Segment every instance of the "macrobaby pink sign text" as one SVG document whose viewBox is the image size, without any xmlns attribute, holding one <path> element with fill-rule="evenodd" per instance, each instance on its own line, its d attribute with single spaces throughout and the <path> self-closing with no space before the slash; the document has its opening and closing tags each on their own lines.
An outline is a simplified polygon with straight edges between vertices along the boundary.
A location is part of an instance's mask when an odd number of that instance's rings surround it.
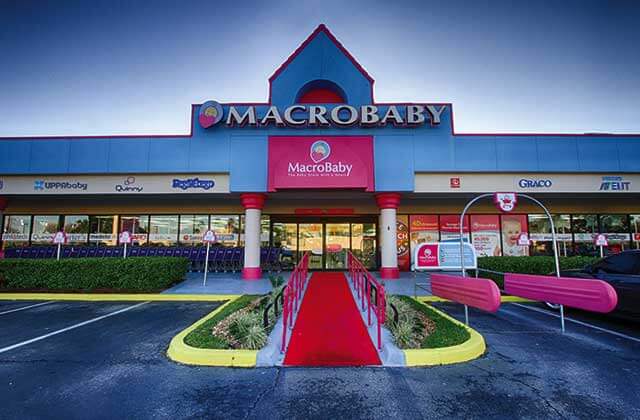
<svg viewBox="0 0 640 420">
<path fill-rule="evenodd" d="M 324 188 L 363 189 L 367 191 L 374 191 L 373 153 L 372 136 L 273 136 L 269 138 L 268 187 L 269 191 L 275 191 L 281 189 L 315 189 Z"/>
</svg>

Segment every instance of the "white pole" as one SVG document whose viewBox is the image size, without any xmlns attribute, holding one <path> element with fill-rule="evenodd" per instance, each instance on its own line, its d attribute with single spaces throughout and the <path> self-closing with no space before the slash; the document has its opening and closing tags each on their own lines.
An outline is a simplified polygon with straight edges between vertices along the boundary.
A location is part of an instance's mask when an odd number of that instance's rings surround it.
<svg viewBox="0 0 640 420">
<path fill-rule="evenodd" d="M 123 259 L 126 259 L 127 255 L 127 242 L 124 243 Z"/>
<path fill-rule="evenodd" d="M 60 259 L 61 249 L 61 245 L 62 244 L 58 243 L 57 248 L 57 258 L 58 262 Z"/>
<path fill-rule="evenodd" d="M 204 273 L 203 282 L 203 286 L 206 286 L 208 269 L 209 255 L 210 246 L 210 242 L 207 241 L 206 250 L 205 262 Z"/>
<path fill-rule="evenodd" d="M 601 244 L 600 246 L 600 257 L 603 258 L 604 256 L 603 246 Z"/>
<path fill-rule="evenodd" d="M 469 323 L 468 307 L 465 303 L 464 307 L 465 311 L 465 323 L 468 327 Z"/>
</svg>

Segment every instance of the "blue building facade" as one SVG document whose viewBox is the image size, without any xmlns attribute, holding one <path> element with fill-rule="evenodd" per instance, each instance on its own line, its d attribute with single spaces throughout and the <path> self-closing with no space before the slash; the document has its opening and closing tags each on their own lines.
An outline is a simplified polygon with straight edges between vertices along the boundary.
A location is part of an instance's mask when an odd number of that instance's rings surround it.
<svg viewBox="0 0 640 420">
<path fill-rule="evenodd" d="M 618 230 L 624 247 L 637 247 L 638 199 L 640 192 L 640 135 L 571 134 L 525 135 L 465 134 L 455 132 L 453 104 L 383 104 L 374 102 L 374 80 L 324 25 L 320 25 L 270 78 L 268 102 L 249 104 L 208 102 L 219 121 L 206 129 L 200 118 L 205 111 L 200 104 L 192 105 L 190 134 L 151 136 L 0 138 L 0 194 L 4 216 L 3 247 L 10 246 L 14 229 L 9 216 L 30 217 L 30 231 L 13 237 L 32 245 L 37 215 L 59 216 L 55 230 L 65 227 L 65 214 L 113 213 L 116 217 L 114 232 L 122 230 L 124 213 L 182 213 L 178 211 L 188 199 L 193 214 L 238 213 L 237 243 L 243 245 L 248 238 L 242 223 L 248 217 L 242 196 L 251 201 L 251 193 L 264 197 L 260 242 L 274 247 L 274 218 L 268 219 L 269 213 L 282 215 L 282 225 L 294 223 L 299 233 L 301 220 L 322 220 L 322 249 L 327 248 L 327 218 L 333 213 L 347 224 L 359 217 L 363 223 L 375 224 L 374 265 L 379 266 L 381 257 L 379 209 L 385 207 L 385 193 L 398 194 L 397 215 L 406 215 L 407 235 L 412 235 L 410 215 L 456 214 L 472 194 L 500 190 L 528 192 L 546 199 L 554 213 L 569 216 L 567 231 L 572 252 L 576 252 L 576 235 L 589 232 L 574 232 L 573 215 L 596 215 L 595 221 L 586 221 L 592 231 Z M 374 181 L 373 190 L 347 183 L 343 189 L 339 180 L 324 189 L 319 177 L 310 178 L 309 189 L 300 184 L 271 185 L 270 138 L 296 139 L 370 138 L 373 157 L 369 165 Z M 341 107 L 337 122 L 313 124 L 308 120 L 311 105 L 323 106 L 327 120 L 334 108 Z M 363 122 L 362 113 L 375 107 L 377 118 L 387 120 L 376 124 Z M 605 214 L 622 215 L 613 228 L 600 218 Z M 410 108 L 418 110 L 425 121 L 408 123 Z M 211 178 L 217 185 L 211 189 L 197 186 L 197 181 Z M 299 253 L 301 238 L 285 241 Z M 347 248 L 354 249 L 353 227 L 349 226 L 350 238 Z M 291 106 L 297 106 L 287 122 L 284 114 Z M 442 240 L 442 223 L 436 222 L 437 237 Z M 541 212 L 524 206 L 524 215 Z M 494 211 L 486 206 L 480 210 L 486 215 Z M 325 255 L 319 265 L 328 269 Z M 36 189 L 36 181 L 44 182 L 44 188 Z M 251 124 L 250 112 L 255 113 L 256 123 Z M 529 219 L 525 229 L 534 230 Z M 149 218 L 145 230 L 153 229 Z M 439 112 L 436 117 L 427 107 Z M 261 120 L 272 111 L 263 125 Z"/>
</svg>

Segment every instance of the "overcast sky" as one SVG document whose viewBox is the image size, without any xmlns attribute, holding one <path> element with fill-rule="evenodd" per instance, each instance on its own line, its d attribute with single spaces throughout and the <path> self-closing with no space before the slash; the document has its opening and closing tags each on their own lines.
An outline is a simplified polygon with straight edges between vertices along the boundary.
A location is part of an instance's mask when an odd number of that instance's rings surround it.
<svg viewBox="0 0 640 420">
<path fill-rule="evenodd" d="M 324 23 L 375 79 L 375 100 L 382 102 L 402 101 L 453 102 L 457 132 L 541 132 L 573 133 L 592 132 L 640 133 L 640 1 L 603 0 L 503 1 L 285 1 L 74 1 L 0 0 L 0 136 L 55 135 L 159 134 L 188 133 L 190 104 L 212 99 L 223 101 L 267 101 L 268 77 L 320 23 Z"/>
</svg>

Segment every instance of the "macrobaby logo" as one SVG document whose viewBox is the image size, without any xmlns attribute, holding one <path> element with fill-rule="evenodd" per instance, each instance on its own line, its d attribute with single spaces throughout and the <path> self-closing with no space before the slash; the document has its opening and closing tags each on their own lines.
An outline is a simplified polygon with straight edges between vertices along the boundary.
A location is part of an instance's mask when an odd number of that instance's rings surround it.
<svg viewBox="0 0 640 420">
<path fill-rule="evenodd" d="M 340 160 L 336 162 L 327 161 L 331 153 L 331 146 L 326 140 L 317 140 L 311 144 L 309 153 L 312 163 L 308 163 L 297 161 L 288 163 L 288 175 L 293 176 L 350 176 L 354 164 L 344 163 Z"/>
<path fill-rule="evenodd" d="M 322 140 L 318 140 L 311 145 L 310 150 L 310 156 L 314 163 L 318 163 L 328 158 L 331 152 L 330 145 L 326 141 Z"/>
</svg>

